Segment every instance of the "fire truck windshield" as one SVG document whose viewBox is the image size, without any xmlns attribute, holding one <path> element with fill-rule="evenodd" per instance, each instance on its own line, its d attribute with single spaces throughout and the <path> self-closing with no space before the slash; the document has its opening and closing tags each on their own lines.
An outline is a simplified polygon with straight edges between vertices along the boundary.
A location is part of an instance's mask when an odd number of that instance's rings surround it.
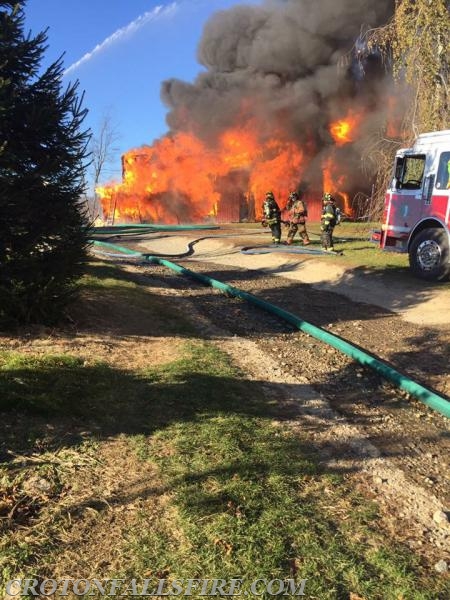
<svg viewBox="0 0 450 600">
<path fill-rule="evenodd" d="M 403 157 L 403 163 L 398 182 L 398 188 L 404 189 L 416 190 L 422 188 L 422 183 L 425 165 L 425 155 L 407 155 Z"/>
<path fill-rule="evenodd" d="M 436 188 L 445 189 L 450 189 L 450 152 L 442 152 L 439 163 L 436 181 Z"/>
</svg>

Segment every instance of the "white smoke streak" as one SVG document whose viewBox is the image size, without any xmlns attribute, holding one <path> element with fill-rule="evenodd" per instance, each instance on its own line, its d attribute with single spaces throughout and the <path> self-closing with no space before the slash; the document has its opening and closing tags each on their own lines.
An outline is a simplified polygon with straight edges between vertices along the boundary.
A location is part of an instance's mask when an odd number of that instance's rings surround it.
<svg viewBox="0 0 450 600">
<path fill-rule="evenodd" d="M 76 70 L 83 64 L 87 62 L 100 52 L 123 39 L 132 35 L 148 23 L 164 17 L 169 17 L 177 11 L 178 7 L 178 2 L 173 2 L 166 6 L 160 5 L 156 6 L 152 11 L 147 11 L 125 26 L 117 30 L 94 48 L 94 49 L 84 55 L 77 61 L 68 67 L 63 73 L 64 76 Z"/>
</svg>

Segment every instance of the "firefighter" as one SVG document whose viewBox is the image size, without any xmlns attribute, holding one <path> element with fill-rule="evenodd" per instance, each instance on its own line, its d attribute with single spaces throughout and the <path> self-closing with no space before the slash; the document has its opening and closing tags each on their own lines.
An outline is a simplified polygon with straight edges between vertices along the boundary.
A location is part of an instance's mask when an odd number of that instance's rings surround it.
<svg viewBox="0 0 450 600">
<path fill-rule="evenodd" d="M 334 197 L 329 193 L 323 193 L 323 206 L 321 218 L 321 238 L 322 250 L 334 252 L 333 232 L 336 225 L 340 223 L 340 210 L 337 206 Z"/>
<path fill-rule="evenodd" d="M 298 196 L 297 192 L 294 191 L 289 194 L 288 200 L 285 207 L 284 206 L 284 211 L 288 212 L 289 211 L 292 209 L 292 204 L 293 206 L 294 201 Z"/>
<path fill-rule="evenodd" d="M 310 244 L 310 240 L 306 228 L 307 207 L 305 202 L 300 197 L 296 190 L 290 193 L 286 208 L 288 211 L 289 218 L 288 222 L 289 226 L 286 244 L 291 245 L 295 235 L 298 231 L 304 245 Z"/>
<path fill-rule="evenodd" d="M 278 244 L 281 242 L 281 212 L 272 191 L 266 192 L 265 199 L 263 203 L 263 219 L 262 224 L 270 227 L 272 234 L 272 239 L 273 243 Z"/>
</svg>

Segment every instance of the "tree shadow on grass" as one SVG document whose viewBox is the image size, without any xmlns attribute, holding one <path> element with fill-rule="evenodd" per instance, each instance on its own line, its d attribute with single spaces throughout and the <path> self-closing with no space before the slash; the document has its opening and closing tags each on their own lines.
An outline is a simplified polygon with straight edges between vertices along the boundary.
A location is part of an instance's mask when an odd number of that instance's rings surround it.
<svg viewBox="0 0 450 600">
<path fill-rule="evenodd" d="M 231 544 L 239 554 L 237 562 L 253 548 L 263 548 L 251 565 L 260 572 L 282 568 L 288 574 L 291 558 L 298 556 L 297 536 L 309 535 L 309 546 L 302 550 L 305 557 L 315 555 L 321 531 L 326 531 L 330 541 L 325 554 L 335 552 L 356 562 L 360 551 L 345 542 L 345 531 L 338 531 L 338 521 L 328 505 L 327 488 L 334 480 L 321 477 L 352 472 L 356 469 L 354 460 L 338 464 L 320 459 L 317 448 L 312 448 L 310 434 L 328 426 L 325 418 L 305 420 L 296 434 L 271 425 L 270 420 L 290 421 L 303 413 L 295 398 L 303 397 L 303 403 L 308 405 L 308 386 L 245 380 L 216 356 L 205 357 L 204 352 L 192 350 L 186 359 L 170 363 L 161 368 L 138 372 L 113 369 L 106 365 L 85 365 L 80 359 L 67 356 L 11 359 L 7 369 L 0 370 L 0 407 L 4 412 L 0 427 L 2 433 L 0 450 L 6 467 L 14 455 L 21 454 L 22 468 L 33 465 L 36 456 L 76 445 L 88 439 L 99 441 L 123 434 L 144 437 L 150 456 L 159 463 L 166 482 L 144 480 L 138 490 L 125 488 L 101 498 L 91 495 L 66 506 L 65 510 L 77 519 L 88 508 L 99 514 L 114 506 L 131 507 L 136 501 L 169 492 L 193 525 L 220 515 L 220 524 L 226 524 L 226 540 L 215 534 L 215 541 L 204 540 L 201 526 L 191 532 L 204 545 L 217 551 L 218 560 L 222 561 L 220 544 Z M 349 455 L 349 445 L 347 439 L 334 442 L 333 457 Z M 323 492 L 324 516 L 318 508 L 318 490 Z M 362 505 L 361 518 L 364 522 L 367 507 Z M 156 569 L 153 556 L 146 565 Z M 372 571 L 372 563 L 367 560 L 366 571 Z M 355 446 L 365 440 L 354 439 Z M 287 404 L 278 400 L 288 397 Z M 143 550 L 141 560 L 147 560 Z"/>
<path fill-rule="evenodd" d="M 152 370 L 134 372 L 112 368 L 105 364 L 85 365 L 82 359 L 70 356 L 14 357 L 0 371 L 0 409 L 4 414 L 0 447 L 0 459 L 7 461 L 16 454 L 41 453 L 75 445 L 88 438 L 99 440 L 122 434 L 133 435 L 151 435 L 175 423 L 201 422 L 205 419 L 231 415 L 253 419 L 263 418 L 290 421 L 303 413 L 296 399 L 304 397 L 307 406 L 311 387 L 300 384 L 272 383 L 242 379 L 237 376 L 207 372 L 210 368 L 195 356 L 195 349 L 193 358 L 183 359 Z M 303 425 L 304 432 L 326 426 L 320 418 L 315 425 Z M 265 396 L 268 384 L 271 389 L 270 397 Z M 291 398 L 282 402 L 273 399 Z"/>
<path fill-rule="evenodd" d="M 117 287 L 122 282 L 129 284 L 137 284 L 141 287 L 148 289 L 150 291 L 154 288 L 158 288 L 165 285 L 164 282 L 157 278 L 143 278 L 141 273 L 132 272 L 123 268 L 123 263 L 102 262 L 97 260 L 88 263 L 84 269 L 85 281 L 81 280 L 81 287 L 88 287 L 96 289 L 105 287 L 105 281 L 108 281 L 108 286 Z M 131 260 L 128 262 L 133 266 L 145 266 L 146 263 L 142 264 L 137 261 Z M 119 283 L 114 286 L 110 280 L 115 280 Z M 127 260 L 125 254 L 123 259 Z"/>
<path fill-rule="evenodd" d="M 70 430 L 80 429 L 98 439 L 120 434 L 149 434 L 174 422 L 197 418 L 201 419 L 202 415 L 233 411 L 239 414 L 264 415 L 270 408 L 261 399 L 253 383 L 240 381 L 232 377 L 224 377 L 205 374 L 187 361 L 185 367 L 169 375 L 167 380 L 163 369 L 139 373 L 112 368 L 105 364 L 85 365 L 82 358 L 67 356 L 26 357 L 6 354 L 6 363 L 0 371 L 0 410 L 15 415 L 17 427 L 11 426 L 2 436 L 1 446 L 3 450 L 20 451 L 30 438 L 29 426 L 23 431 L 24 437 L 20 440 L 17 435 L 21 422 L 34 423 L 37 429 L 45 428 L 47 423 L 60 421 Z M 61 445 L 72 444 L 81 438 L 72 439 L 61 439 L 57 435 L 45 450 L 54 450 Z"/>
</svg>

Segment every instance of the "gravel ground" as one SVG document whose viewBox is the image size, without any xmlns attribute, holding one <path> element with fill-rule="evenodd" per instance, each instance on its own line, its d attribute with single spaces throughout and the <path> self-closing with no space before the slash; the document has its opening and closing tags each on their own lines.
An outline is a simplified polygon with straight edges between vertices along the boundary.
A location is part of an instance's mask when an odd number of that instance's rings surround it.
<svg viewBox="0 0 450 600">
<path fill-rule="evenodd" d="M 181 310 L 187 311 L 198 324 L 204 320 L 203 331 L 230 353 L 248 376 L 265 381 L 286 405 L 286 418 L 295 426 L 308 427 L 312 441 L 321 451 L 325 463 L 354 478 L 355 482 L 368 496 L 376 499 L 384 513 L 384 525 L 397 537 L 412 547 L 433 564 L 445 560 L 450 570 L 450 433 L 449 420 L 403 392 L 368 368 L 362 366 L 340 352 L 248 303 L 228 297 L 159 266 L 147 266 L 136 269 L 158 281 L 158 292 L 178 297 Z M 367 304 L 302 281 L 288 272 L 285 277 L 269 268 L 245 268 L 239 263 L 238 249 L 210 244 L 187 258 L 173 259 L 177 263 L 238 287 L 293 313 L 306 321 L 337 335 L 387 362 L 411 378 L 443 395 L 450 396 L 450 323 L 445 315 L 425 320 L 425 325 L 416 318 L 421 302 L 429 302 L 428 294 L 408 292 L 408 301 L 414 304 L 414 319 L 408 320 L 410 313 L 397 313 L 387 308 L 391 303 Z M 288 387 L 310 386 L 314 392 L 306 394 L 308 401 L 289 398 Z M 168 237 L 164 236 L 160 251 L 170 253 L 181 252 Z M 437 308 L 450 300 L 444 289 L 433 298 Z M 154 251 L 153 245 L 145 250 L 146 242 L 125 244 L 142 251 Z M 367 296 L 380 282 L 380 277 L 373 281 L 367 278 Z"/>
<path fill-rule="evenodd" d="M 376 499 L 384 513 L 384 526 L 433 564 L 443 560 L 450 564 L 450 471 L 449 467 L 450 431 L 448 419 L 407 395 L 369 369 L 362 366 L 340 352 L 251 305 L 203 286 L 159 266 L 138 269 L 159 282 L 159 292 L 179 296 L 181 310 L 188 311 L 197 325 L 203 318 L 207 324 L 203 329 L 214 340 L 221 339 L 223 348 L 232 354 L 230 340 L 235 342 L 234 354 L 237 362 L 247 373 L 274 385 L 274 393 L 280 393 L 282 385 L 308 384 L 318 396 L 293 410 L 293 403 L 285 398 L 287 409 L 286 418 L 296 426 L 304 427 L 306 414 L 312 442 L 320 449 L 325 463 L 348 476 L 370 497 Z M 450 344 L 450 327 L 428 328 L 404 322 L 401 317 L 374 306 L 355 303 L 338 295 L 314 289 L 309 285 L 238 268 L 205 263 L 183 261 L 183 266 L 206 274 L 250 292 L 300 316 L 307 321 L 332 332 L 387 361 L 395 368 L 440 393 L 448 395 L 450 382 L 448 371 Z M 317 413 L 317 397 L 321 407 Z"/>
</svg>

